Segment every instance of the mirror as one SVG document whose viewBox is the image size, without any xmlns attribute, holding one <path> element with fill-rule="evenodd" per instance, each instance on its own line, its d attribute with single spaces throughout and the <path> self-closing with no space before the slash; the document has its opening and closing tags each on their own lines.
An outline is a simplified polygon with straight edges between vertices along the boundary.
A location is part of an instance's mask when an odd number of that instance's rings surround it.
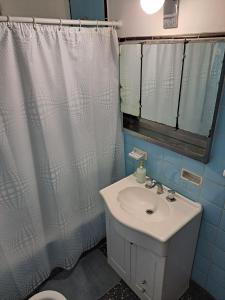
<svg viewBox="0 0 225 300">
<path fill-rule="evenodd" d="M 154 42 L 155 41 L 143 44 L 137 44 L 121 45 L 120 68 L 121 100 L 121 111 L 134 116 L 139 116 L 144 119 L 187 131 L 196 134 L 208 137 L 211 130 L 221 75 L 225 49 L 225 41 L 194 41 Z"/>
<path fill-rule="evenodd" d="M 217 96 L 221 74 L 223 62 L 225 46 L 225 42 L 190 42 L 186 44 L 182 81 L 180 102 L 178 124 L 179 128 L 187 131 L 205 136 L 209 136 L 212 125 Z"/>
<path fill-rule="evenodd" d="M 141 44 L 129 44 L 125 45 L 121 45 L 120 48 L 120 87 L 121 107 L 121 111 L 124 113 L 130 114 L 134 116 L 139 116 L 140 112 L 140 97 L 141 75 Z"/>
<path fill-rule="evenodd" d="M 141 117 L 145 119 L 153 121 L 171 126 L 176 127 L 179 94 L 180 90 L 181 78 L 182 64 L 184 48 L 184 43 L 166 43 L 160 44 L 158 43 L 143 45 L 143 55 L 142 78 Z"/>
<path fill-rule="evenodd" d="M 141 137 L 147 139 L 152 142 L 203 162 L 208 162 L 220 99 L 223 85 L 225 69 L 225 41 L 221 39 L 212 38 L 210 39 L 193 39 L 191 40 L 171 39 L 144 41 L 120 46 L 121 53 L 120 62 L 121 106 L 121 110 L 124 114 L 124 128 L 136 133 Z"/>
</svg>

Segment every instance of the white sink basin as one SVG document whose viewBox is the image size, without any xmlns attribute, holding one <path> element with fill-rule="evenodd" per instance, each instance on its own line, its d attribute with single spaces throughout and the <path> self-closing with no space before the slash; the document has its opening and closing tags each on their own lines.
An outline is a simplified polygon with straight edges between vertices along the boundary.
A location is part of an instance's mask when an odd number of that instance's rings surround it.
<svg viewBox="0 0 225 300">
<path fill-rule="evenodd" d="M 128 187 L 119 192 L 118 196 L 118 200 L 120 204 L 121 209 L 122 209 L 133 217 L 138 218 L 145 222 L 159 222 L 169 217 L 170 213 L 170 209 L 169 204 L 152 192 L 142 187 Z"/>
<path fill-rule="evenodd" d="M 170 202 L 165 199 L 168 194 L 168 188 L 164 186 L 164 193 L 160 195 L 157 194 L 157 187 L 150 189 L 145 188 L 145 185 L 137 183 L 135 177 L 131 175 L 100 191 L 100 192 L 104 199 L 107 208 L 111 214 L 120 224 L 145 234 L 161 242 L 166 242 L 197 215 L 201 214 L 202 210 L 201 204 L 192 201 L 176 193 L 176 202 Z"/>
</svg>

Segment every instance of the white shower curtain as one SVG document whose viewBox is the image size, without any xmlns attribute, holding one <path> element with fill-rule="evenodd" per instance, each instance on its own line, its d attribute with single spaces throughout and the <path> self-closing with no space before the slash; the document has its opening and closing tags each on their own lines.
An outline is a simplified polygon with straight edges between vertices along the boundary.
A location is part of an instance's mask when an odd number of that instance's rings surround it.
<svg viewBox="0 0 225 300">
<path fill-rule="evenodd" d="M 65 27 L 37 25 L 35 30 L 31 24 L 8 24 L 2 23 L 0 27 L 0 300 L 22 299 L 47 278 L 52 269 L 56 267 L 71 268 L 77 261 L 81 253 L 90 248 L 103 238 L 105 233 L 103 205 L 98 190 L 123 176 L 123 147 L 118 97 L 118 45 L 116 32 L 108 28 L 98 29 Z"/>
</svg>

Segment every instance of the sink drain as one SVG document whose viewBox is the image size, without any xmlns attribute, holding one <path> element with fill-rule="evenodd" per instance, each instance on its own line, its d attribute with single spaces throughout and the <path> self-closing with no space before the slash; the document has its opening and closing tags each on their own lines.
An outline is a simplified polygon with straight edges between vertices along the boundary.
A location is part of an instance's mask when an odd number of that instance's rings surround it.
<svg viewBox="0 0 225 300">
<path fill-rule="evenodd" d="M 154 211 L 150 209 L 147 209 L 146 212 L 146 214 L 150 215 L 154 213 Z"/>
</svg>

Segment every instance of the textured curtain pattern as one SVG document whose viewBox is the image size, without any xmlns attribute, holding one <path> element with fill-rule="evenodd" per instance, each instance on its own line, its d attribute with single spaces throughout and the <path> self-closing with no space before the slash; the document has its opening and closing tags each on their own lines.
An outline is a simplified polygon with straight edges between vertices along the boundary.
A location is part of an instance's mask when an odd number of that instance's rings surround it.
<svg viewBox="0 0 225 300">
<path fill-rule="evenodd" d="M 208 136 L 211 128 L 214 113 L 218 90 L 224 56 L 225 42 L 196 42 L 186 44 L 186 52 L 184 66 L 182 85 L 179 115 L 179 128 L 202 135 Z"/>
<path fill-rule="evenodd" d="M 142 79 L 142 102 L 141 117 L 153 121 L 175 127 L 176 125 L 177 114 L 182 66 L 184 43 L 172 43 L 170 44 L 151 44 L 143 45 L 143 56 Z"/>
<path fill-rule="evenodd" d="M 141 44 L 129 44 L 125 45 L 120 45 L 120 84 L 121 106 L 121 112 L 136 116 L 140 116 L 140 95 L 141 73 Z"/>
<path fill-rule="evenodd" d="M 22 299 L 47 278 L 51 270 L 55 267 L 71 268 L 76 262 L 82 252 L 95 245 L 105 234 L 103 205 L 98 190 L 123 176 L 123 150 L 118 96 L 118 45 L 115 31 L 110 29 L 66 28 L 61 29 L 56 26 L 36 26 L 36 30 L 29 24 L 14 24 L 9 28 L 3 22 L 0 26 L 0 195 L 0 300 Z"/>
</svg>

